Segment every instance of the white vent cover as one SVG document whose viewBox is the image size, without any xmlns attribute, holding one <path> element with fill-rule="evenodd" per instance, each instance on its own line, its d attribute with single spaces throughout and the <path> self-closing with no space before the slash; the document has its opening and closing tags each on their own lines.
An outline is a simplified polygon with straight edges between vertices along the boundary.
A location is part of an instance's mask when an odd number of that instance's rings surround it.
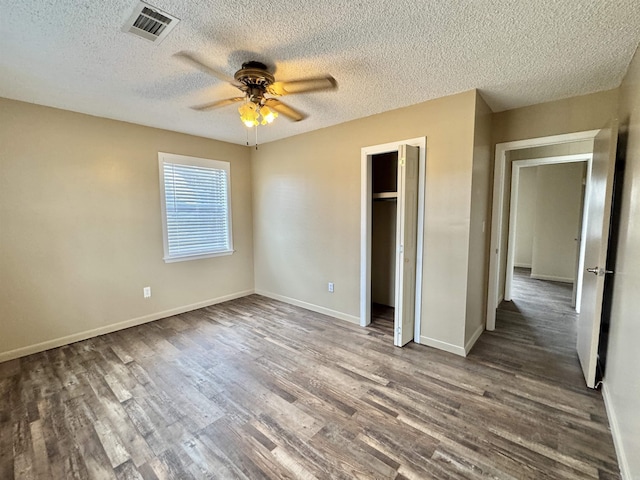
<svg viewBox="0 0 640 480">
<path fill-rule="evenodd" d="M 122 29 L 124 32 L 131 33 L 156 43 L 160 43 L 176 25 L 179 21 L 179 19 L 157 8 L 143 2 L 140 2 L 136 7 Z"/>
</svg>

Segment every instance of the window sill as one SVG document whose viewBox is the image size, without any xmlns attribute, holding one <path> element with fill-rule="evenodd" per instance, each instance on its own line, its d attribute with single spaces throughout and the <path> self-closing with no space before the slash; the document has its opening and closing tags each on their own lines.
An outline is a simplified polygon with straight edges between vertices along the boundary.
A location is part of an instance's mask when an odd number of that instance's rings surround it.
<svg viewBox="0 0 640 480">
<path fill-rule="evenodd" d="M 224 256 L 228 256 L 233 254 L 236 250 L 229 250 L 225 251 L 218 252 L 205 254 L 192 255 L 184 256 L 164 257 L 164 263 L 172 263 L 193 260 Z"/>
</svg>

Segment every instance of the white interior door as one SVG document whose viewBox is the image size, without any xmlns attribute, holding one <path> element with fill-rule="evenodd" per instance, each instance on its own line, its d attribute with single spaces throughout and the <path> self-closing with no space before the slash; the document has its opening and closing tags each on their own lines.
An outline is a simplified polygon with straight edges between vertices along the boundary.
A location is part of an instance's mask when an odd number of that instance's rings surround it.
<svg viewBox="0 0 640 480">
<path fill-rule="evenodd" d="M 585 268 L 582 273 L 583 283 L 581 305 L 577 328 L 577 350 L 587 385 L 593 389 L 595 384 L 598 344 L 601 319 L 606 260 L 607 256 L 611 210 L 613 180 L 618 130 L 617 122 L 613 122 L 598 133 L 594 140 L 594 148 L 589 187 L 587 194 L 587 220 L 585 242 Z"/>
<path fill-rule="evenodd" d="M 419 148 L 407 145 L 400 145 L 398 153 L 398 172 L 397 231 L 396 244 L 397 248 L 396 265 L 396 283 L 394 329 L 395 330 L 394 341 L 395 346 L 403 346 L 414 338 L 416 274 L 417 234 L 418 186 L 419 154 Z"/>
</svg>

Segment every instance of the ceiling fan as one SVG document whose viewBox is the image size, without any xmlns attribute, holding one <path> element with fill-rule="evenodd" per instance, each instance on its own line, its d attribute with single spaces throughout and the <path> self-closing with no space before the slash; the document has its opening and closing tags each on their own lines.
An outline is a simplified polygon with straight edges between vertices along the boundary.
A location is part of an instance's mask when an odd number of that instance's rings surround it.
<svg viewBox="0 0 640 480">
<path fill-rule="evenodd" d="M 337 81 L 330 75 L 286 81 L 276 81 L 274 76 L 265 64 L 257 61 L 250 61 L 243 63 L 241 68 L 235 73 L 233 78 L 203 63 L 188 52 L 178 52 L 175 56 L 189 63 L 202 71 L 230 84 L 244 92 L 244 96 L 229 98 L 191 107 L 193 110 L 204 111 L 214 109 L 237 103 L 244 102 L 238 109 L 243 123 L 248 127 L 270 123 L 280 114 L 295 122 L 303 120 L 308 116 L 273 97 L 326 90 L 332 90 L 337 88 Z"/>
</svg>

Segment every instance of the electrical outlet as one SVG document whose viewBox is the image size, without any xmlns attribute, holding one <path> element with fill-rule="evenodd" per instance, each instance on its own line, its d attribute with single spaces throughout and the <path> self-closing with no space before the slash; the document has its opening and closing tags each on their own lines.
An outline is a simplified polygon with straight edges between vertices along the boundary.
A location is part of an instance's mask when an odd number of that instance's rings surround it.
<svg viewBox="0 0 640 480">
<path fill-rule="evenodd" d="M 333 293 L 334 291 L 334 284 L 333 282 L 329 282 L 328 285 L 328 292 Z"/>
<path fill-rule="evenodd" d="M 151 287 L 144 287 L 143 290 L 143 294 L 144 298 L 150 298 L 151 296 Z"/>
</svg>

